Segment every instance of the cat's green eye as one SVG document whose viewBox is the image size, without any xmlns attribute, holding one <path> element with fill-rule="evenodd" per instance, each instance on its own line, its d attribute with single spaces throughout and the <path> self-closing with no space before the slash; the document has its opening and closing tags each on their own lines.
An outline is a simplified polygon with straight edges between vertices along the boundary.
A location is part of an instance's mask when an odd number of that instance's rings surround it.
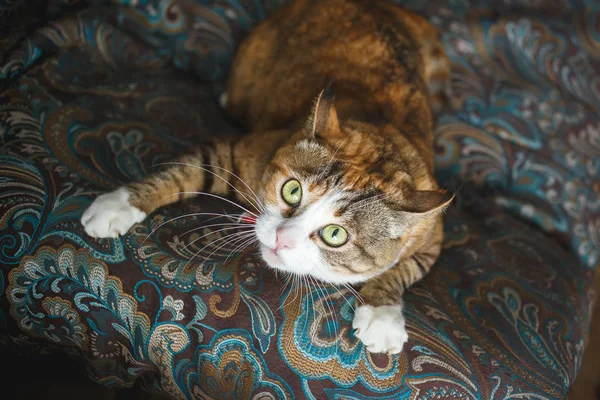
<svg viewBox="0 0 600 400">
<path fill-rule="evenodd" d="M 291 206 L 294 207 L 300 204 L 302 196 L 302 189 L 301 185 L 299 181 L 294 179 L 290 179 L 282 186 L 281 193 L 282 197 L 285 202 Z"/>
<path fill-rule="evenodd" d="M 338 225 L 333 224 L 325 226 L 319 233 L 322 239 L 328 246 L 335 247 L 339 247 L 345 244 L 348 240 L 348 234 L 346 230 L 342 227 Z"/>
</svg>

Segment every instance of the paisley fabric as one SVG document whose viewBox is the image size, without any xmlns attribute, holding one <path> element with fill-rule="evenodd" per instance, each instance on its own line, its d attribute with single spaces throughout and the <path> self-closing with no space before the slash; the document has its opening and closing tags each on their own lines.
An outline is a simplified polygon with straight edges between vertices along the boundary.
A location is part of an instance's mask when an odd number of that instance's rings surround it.
<svg viewBox="0 0 600 400">
<path fill-rule="evenodd" d="M 94 240 L 85 234 L 78 219 L 96 195 L 146 175 L 208 135 L 238 130 L 215 104 L 237 44 L 252 27 L 282 3 L 272 0 L 49 1 L 34 10 L 21 0 L 0 1 L 0 167 L 0 348 L 26 353 L 58 349 L 78 357 L 94 380 L 112 387 L 130 386 L 139 379 L 146 389 L 178 399 L 413 399 L 458 398 L 462 399 L 563 398 L 581 363 L 594 296 L 590 278 L 598 264 L 600 241 L 600 8 L 594 0 L 517 2 L 509 1 L 405 1 L 440 27 L 453 65 L 452 105 L 437 122 L 436 167 L 441 183 L 459 194 L 445 218 L 445 247 L 433 271 L 404 296 L 409 341 L 399 356 L 371 355 L 354 336 L 350 326 L 358 300 L 347 288 L 293 286 L 264 267 L 252 249 L 241 250 L 243 239 L 227 241 L 213 217 L 235 209 L 218 201 L 200 198 L 160 210 L 119 239 Z"/>
</svg>

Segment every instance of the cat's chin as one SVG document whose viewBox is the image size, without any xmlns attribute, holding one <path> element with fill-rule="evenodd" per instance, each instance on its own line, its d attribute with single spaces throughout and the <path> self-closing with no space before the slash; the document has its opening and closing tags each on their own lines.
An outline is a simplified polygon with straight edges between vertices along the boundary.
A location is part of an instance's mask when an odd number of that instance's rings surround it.
<svg viewBox="0 0 600 400">
<path fill-rule="evenodd" d="M 263 259 L 267 264 L 270 267 L 276 269 L 282 270 L 286 270 L 283 266 L 283 264 L 280 258 L 275 254 L 267 247 L 263 245 L 260 246 L 261 255 Z"/>
<path fill-rule="evenodd" d="M 307 273 L 306 271 L 300 271 L 296 268 L 288 267 L 284 261 L 267 246 L 260 244 L 260 250 L 262 258 L 266 263 L 270 267 L 279 271 L 287 272 L 300 275 L 303 275 Z"/>
<path fill-rule="evenodd" d="M 299 273 L 299 271 L 297 271 L 292 268 L 288 268 L 278 255 L 276 255 L 270 248 L 266 246 L 261 244 L 260 247 L 261 256 L 268 266 L 272 268 L 277 270 L 286 272 Z"/>
</svg>

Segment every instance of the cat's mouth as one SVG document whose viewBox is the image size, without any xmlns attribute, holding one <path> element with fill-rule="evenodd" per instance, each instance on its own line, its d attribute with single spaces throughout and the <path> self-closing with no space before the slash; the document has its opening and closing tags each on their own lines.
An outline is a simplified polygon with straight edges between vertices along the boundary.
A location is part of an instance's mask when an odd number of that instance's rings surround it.
<svg viewBox="0 0 600 400">
<path fill-rule="evenodd" d="M 305 274 L 309 272 L 305 270 L 303 271 L 296 267 L 290 266 L 290 263 L 286 262 L 286 258 L 288 259 L 294 255 L 290 254 L 283 254 L 287 250 L 275 249 L 271 248 L 263 243 L 259 242 L 260 252 L 263 259 L 269 267 L 276 269 L 280 271 L 289 272 L 297 274 Z"/>
<path fill-rule="evenodd" d="M 271 267 L 282 270 L 287 270 L 284 265 L 284 263 L 276 249 L 271 248 L 267 246 L 260 242 L 260 250 L 262 257 L 267 264 Z"/>
</svg>

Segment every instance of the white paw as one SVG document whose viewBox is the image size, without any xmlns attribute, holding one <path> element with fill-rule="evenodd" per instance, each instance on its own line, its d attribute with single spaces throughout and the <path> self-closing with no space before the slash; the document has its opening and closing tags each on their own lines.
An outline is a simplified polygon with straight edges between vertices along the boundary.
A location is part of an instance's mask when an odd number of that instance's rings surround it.
<svg viewBox="0 0 600 400">
<path fill-rule="evenodd" d="M 87 234 L 95 238 L 105 238 L 110 237 L 115 238 L 122 234 L 126 233 L 133 224 L 140 222 L 146 217 L 146 213 L 133 206 L 129 202 L 129 193 L 126 188 L 122 187 L 112 192 L 101 195 L 97 197 L 88 209 L 84 213 L 81 219 L 81 222 Z"/>
<path fill-rule="evenodd" d="M 352 327 L 356 330 L 354 335 L 359 338 L 369 351 L 375 353 L 381 353 L 396 354 L 401 352 L 404 345 L 408 339 L 408 335 L 405 326 L 405 321 L 402 314 L 402 306 L 398 305 L 373 307 L 368 305 L 362 305 L 356 309 Z"/>
<path fill-rule="evenodd" d="M 219 98 L 219 104 L 221 108 L 225 109 L 227 108 L 228 100 L 228 96 L 227 92 L 225 92 L 221 94 Z"/>
</svg>

